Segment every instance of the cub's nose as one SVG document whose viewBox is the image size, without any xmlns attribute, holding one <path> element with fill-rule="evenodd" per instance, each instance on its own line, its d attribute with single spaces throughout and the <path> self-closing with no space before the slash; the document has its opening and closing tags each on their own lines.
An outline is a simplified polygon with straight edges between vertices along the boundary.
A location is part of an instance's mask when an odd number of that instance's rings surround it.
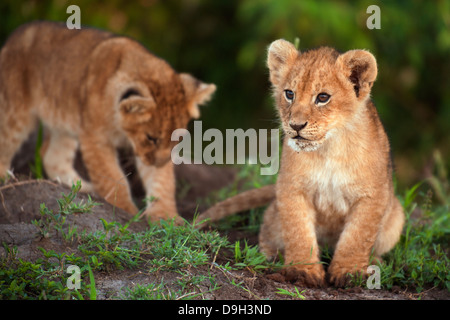
<svg viewBox="0 0 450 320">
<path fill-rule="evenodd" d="M 291 128 L 297 132 L 301 131 L 303 129 L 307 126 L 308 122 L 306 122 L 302 124 L 289 123 L 289 125 Z"/>
</svg>

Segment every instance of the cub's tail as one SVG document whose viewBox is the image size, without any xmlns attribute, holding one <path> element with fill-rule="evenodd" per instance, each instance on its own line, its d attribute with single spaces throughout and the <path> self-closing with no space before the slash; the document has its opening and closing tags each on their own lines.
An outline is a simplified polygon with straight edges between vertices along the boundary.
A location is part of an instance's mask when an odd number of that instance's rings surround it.
<svg viewBox="0 0 450 320">
<path fill-rule="evenodd" d="M 270 185 L 255 189 L 249 190 L 241 193 L 216 204 L 198 216 L 197 221 L 203 221 L 208 218 L 210 223 L 211 222 L 217 221 L 227 216 L 254 208 L 266 205 L 267 204 L 275 199 L 275 185 Z M 196 227 L 201 228 L 205 226 L 205 223 L 201 223 Z"/>
</svg>

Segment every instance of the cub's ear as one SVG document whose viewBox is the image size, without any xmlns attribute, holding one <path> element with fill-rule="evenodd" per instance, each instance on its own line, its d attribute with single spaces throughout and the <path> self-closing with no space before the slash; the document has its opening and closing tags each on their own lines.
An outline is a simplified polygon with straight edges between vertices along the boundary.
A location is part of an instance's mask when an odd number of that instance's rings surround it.
<svg viewBox="0 0 450 320">
<path fill-rule="evenodd" d="M 152 111 L 156 106 L 155 100 L 151 97 L 132 96 L 134 97 L 128 97 L 124 99 L 120 102 L 119 107 L 120 112 L 124 126 L 132 126 L 136 124 L 142 123 L 150 120 L 152 116 Z"/>
<path fill-rule="evenodd" d="M 197 119 L 200 117 L 200 111 L 198 106 L 204 104 L 210 100 L 212 96 L 216 89 L 216 86 L 213 84 L 205 84 L 198 80 L 194 77 L 189 74 L 185 73 L 181 73 L 180 78 L 184 88 L 187 100 L 187 105 L 188 111 L 192 118 Z"/>
<path fill-rule="evenodd" d="M 293 44 L 283 39 L 279 39 L 271 43 L 268 49 L 267 65 L 269 69 L 270 73 L 270 80 L 274 86 L 281 85 L 282 81 L 286 76 L 293 64 L 300 54 Z"/>
<path fill-rule="evenodd" d="M 377 76 L 377 65 L 375 57 L 370 52 L 363 50 L 351 50 L 338 57 L 336 62 L 346 80 L 351 82 L 357 98 L 361 99 L 367 97 Z"/>
</svg>

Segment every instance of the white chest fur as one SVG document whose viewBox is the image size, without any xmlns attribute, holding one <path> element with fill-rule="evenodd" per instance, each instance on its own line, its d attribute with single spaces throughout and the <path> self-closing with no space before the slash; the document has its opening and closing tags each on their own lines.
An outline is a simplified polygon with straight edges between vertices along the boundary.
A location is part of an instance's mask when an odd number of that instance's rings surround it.
<svg viewBox="0 0 450 320">
<path fill-rule="evenodd" d="M 332 159 L 326 159 L 321 163 L 316 164 L 307 174 L 309 182 L 309 190 L 308 194 L 312 197 L 312 200 L 318 212 L 319 213 L 327 215 L 333 213 L 341 214 L 345 215 L 349 211 L 351 204 L 351 199 L 354 198 L 355 193 L 355 185 L 352 177 L 353 175 L 348 165 L 337 162 Z"/>
</svg>

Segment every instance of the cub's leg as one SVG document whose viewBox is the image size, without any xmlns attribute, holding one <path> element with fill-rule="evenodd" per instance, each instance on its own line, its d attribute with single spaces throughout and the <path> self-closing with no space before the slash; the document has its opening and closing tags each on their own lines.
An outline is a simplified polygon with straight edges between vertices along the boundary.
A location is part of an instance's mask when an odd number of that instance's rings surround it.
<svg viewBox="0 0 450 320">
<path fill-rule="evenodd" d="M 305 198 L 303 194 L 293 194 L 292 190 L 284 189 L 277 193 L 277 205 L 283 238 L 285 263 L 287 265 L 292 263 L 292 265 L 285 268 L 283 272 L 288 280 L 297 280 L 301 283 L 310 286 L 324 286 L 325 282 L 325 272 L 319 258 L 319 250 L 315 230 L 314 220 L 315 212 L 311 203 Z"/>
<path fill-rule="evenodd" d="M 175 218 L 176 223 L 181 223 L 182 219 L 177 212 L 175 196 L 175 191 L 176 183 L 174 173 L 173 163 L 169 161 L 164 165 L 160 167 L 144 165 L 138 157 L 136 160 L 138 169 L 146 191 L 147 199 L 152 200 L 147 202 L 147 207 L 144 213 L 152 221 L 158 221 L 161 219 L 168 219 Z"/>
<path fill-rule="evenodd" d="M 36 126 L 37 122 L 37 118 L 33 116 L 29 108 L 22 104 L 11 103 L 7 106 L 2 94 L 0 91 L 0 177 L 5 177 L 10 166 L 14 155 L 21 145 L 28 137 L 30 133 Z"/>
<path fill-rule="evenodd" d="M 268 207 L 265 212 L 259 235 L 259 243 L 260 251 L 265 255 L 268 260 L 272 260 L 276 258 L 279 252 L 283 252 L 284 248 L 281 225 L 278 215 L 276 205 L 276 201 L 273 201 Z"/>
<path fill-rule="evenodd" d="M 365 275 L 369 262 L 370 255 L 374 246 L 379 230 L 385 207 L 381 207 L 380 203 L 386 202 L 381 199 L 374 200 L 374 199 L 365 198 L 360 200 L 355 204 L 337 243 L 333 258 L 328 271 L 330 278 L 330 282 L 339 287 L 345 286 L 350 279 L 348 274 L 354 274 L 359 273 Z"/>
<path fill-rule="evenodd" d="M 374 246 L 374 250 L 376 257 L 380 258 L 382 255 L 392 249 L 398 241 L 400 237 L 403 227 L 405 219 L 403 209 L 400 203 L 396 197 L 392 195 L 393 201 L 393 205 L 391 210 L 387 212 L 385 216 L 383 217 L 382 226 L 379 232 Z"/>
<path fill-rule="evenodd" d="M 123 209 L 131 214 L 135 214 L 139 211 L 133 202 L 127 179 L 120 167 L 117 156 L 116 149 L 106 141 L 102 140 L 101 135 L 84 135 L 80 137 L 80 147 L 84 163 L 88 171 L 92 185 L 95 191 L 107 201 L 113 205 Z"/>
<path fill-rule="evenodd" d="M 43 159 L 43 162 L 46 173 L 50 179 L 58 180 L 65 184 L 70 186 L 77 181 L 81 180 L 82 191 L 87 192 L 93 191 L 92 185 L 88 182 L 82 179 L 75 170 L 73 166 L 77 148 L 78 146 L 78 142 L 76 138 L 65 133 L 55 130 L 51 130 L 49 133 L 49 137 L 45 140 L 41 149 L 41 155 Z"/>
</svg>

